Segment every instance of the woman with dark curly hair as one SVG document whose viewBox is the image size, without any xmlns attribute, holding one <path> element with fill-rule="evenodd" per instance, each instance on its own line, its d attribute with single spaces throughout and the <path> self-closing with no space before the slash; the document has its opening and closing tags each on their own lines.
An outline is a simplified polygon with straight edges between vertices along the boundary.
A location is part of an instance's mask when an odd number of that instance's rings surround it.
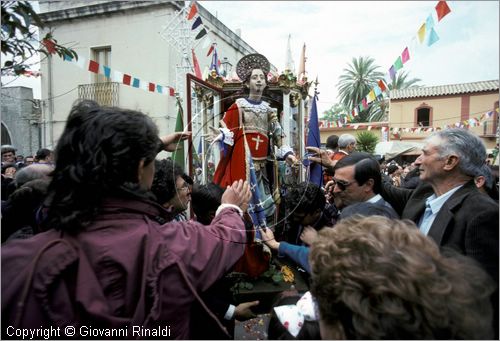
<svg viewBox="0 0 500 341">
<path fill-rule="evenodd" d="M 101 338 L 189 338 L 191 304 L 197 299 L 206 308 L 198 294 L 209 287 L 232 266 L 243 253 L 246 236 L 242 216 L 251 195 L 248 184 L 241 181 L 229 186 L 223 196 L 216 216 L 211 225 L 204 227 L 194 222 L 167 222 L 168 212 L 152 200 L 150 189 L 153 181 L 155 157 L 160 150 L 173 151 L 178 141 L 187 138 L 189 134 L 177 133 L 159 139 L 157 129 L 151 118 L 137 111 L 103 107 L 91 102 L 81 102 L 73 107 L 55 151 L 56 163 L 48 193 L 46 224 L 49 230 L 24 241 L 13 241 L 2 248 L 2 336 L 9 336 L 9 328 L 54 328 L 75 327 L 76 334 L 56 335 L 52 337 Z M 218 323 L 216 316 L 206 309 L 214 324 Z"/>
<path fill-rule="evenodd" d="M 434 242 L 420 232 L 413 222 L 406 220 L 394 220 L 376 216 L 364 218 L 356 216 L 339 222 L 334 229 L 323 229 L 312 246 L 310 257 L 312 272 L 311 292 L 318 301 L 322 339 L 489 339 L 493 338 L 492 323 L 492 308 L 489 297 L 496 287 L 485 271 L 472 259 L 450 250 L 442 253 Z"/>
</svg>

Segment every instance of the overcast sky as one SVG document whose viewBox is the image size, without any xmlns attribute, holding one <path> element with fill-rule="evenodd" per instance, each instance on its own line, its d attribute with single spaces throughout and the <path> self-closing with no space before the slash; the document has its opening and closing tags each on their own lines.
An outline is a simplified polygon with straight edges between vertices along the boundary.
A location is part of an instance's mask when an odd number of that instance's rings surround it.
<svg viewBox="0 0 500 341">
<path fill-rule="evenodd" d="M 407 45 L 410 50 L 410 61 L 405 64 L 403 70 L 408 70 L 411 76 L 422 79 L 421 85 L 439 85 L 499 79 L 499 1 L 448 1 L 451 12 L 434 26 L 440 40 L 429 47 L 416 43 L 416 34 L 421 25 L 434 10 L 438 1 L 246 1 L 200 1 L 201 4 L 232 30 L 241 29 L 243 39 L 259 52 L 263 54 L 281 71 L 285 68 L 288 35 L 291 34 L 292 55 L 297 69 L 302 45 L 306 44 L 306 68 L 310 79 L 319 78 L 319 98 L 318 109 L 320 114 L 337 102 L 337 85 L 339 76 L 353 57 L 372 56 L 382 72 L 386 72 Z M 9 85 L 35 86 L 35 98 L 40 98 L 40 92 L 32 78 L 22 77 Z"/>
<path fill-rule="evenodd" d="M 310 79 L 319 78 L 319 98 L 318 109 L 320 113 L 329 108 L 337 101 L 336 83 L 343 70 L 353 57 L 368 56 L 373 57 L 385 74 L 407 45 L 410 50 L 410 61 L 405 64 L 403 70 L 408 70 L 413 77 L 422 79 L 421 85 L 439 85 L 499 79 L 499 1 L 448 1 L 451 12 L 434 26 L 440 40 L 429 47 L 416 43 L 416 32 L 434 10 L 438 1 L 233 1 L 200 1 L 201 4 L 232 30 L 241 29 L 243 39 L 259 52 L 263 54 L 281 71 L 285 68 L 287 40 L 291 33 L 292 54 L 297 70 L 302 44 L 306 44 L 306 68 Z"/>
</svg>

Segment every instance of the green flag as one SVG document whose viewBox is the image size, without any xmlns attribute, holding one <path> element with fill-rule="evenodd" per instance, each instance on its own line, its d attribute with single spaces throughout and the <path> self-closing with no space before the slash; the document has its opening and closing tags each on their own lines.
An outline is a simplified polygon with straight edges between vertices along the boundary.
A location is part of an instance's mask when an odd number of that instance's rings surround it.
<svg viewBox="0 0 500 341">
<path fill-rule="evenodd" d="M 177 151 L 173 152 L 172 155 L 172 160 L 176 163 L 184 170 L 185 166 L 184 157 L 184 141 L 180 141 Z M 180 132 L 184 130 L 183 119 L 183 110 L 179 98 L 177 99 L 178 113 L 176 121 L 175 132 Z"/>
</svg>

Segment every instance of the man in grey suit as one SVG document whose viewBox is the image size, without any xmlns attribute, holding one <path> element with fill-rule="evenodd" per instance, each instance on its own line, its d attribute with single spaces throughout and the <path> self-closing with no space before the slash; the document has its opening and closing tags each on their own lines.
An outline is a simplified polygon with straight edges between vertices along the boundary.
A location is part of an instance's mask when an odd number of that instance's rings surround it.
<svg viewBox="0 0 500 341">
<path fill-rule="evenodd" d="M 431 238 L 441 247 L 449 247 L 475 259 L 490 275 L 498 284 L 499 250 L 499 207 L 497 203 L 477 190 L 473 179 L 479 173 L 486 160 L 485 146 L 479 138 L 465 129 L 448 129 L 434 133 L 428 138 L 421 154 L 414 163 L 419 167 L 422 184 L 413 190 L 398 188 L 385 184 L 381 194 L 403 218 L 413 220 L 424 234 Z M 495 332 L 498 337 L 498 291 L 493 301 L 497 314 L 495 320 Z"/>
</svg>

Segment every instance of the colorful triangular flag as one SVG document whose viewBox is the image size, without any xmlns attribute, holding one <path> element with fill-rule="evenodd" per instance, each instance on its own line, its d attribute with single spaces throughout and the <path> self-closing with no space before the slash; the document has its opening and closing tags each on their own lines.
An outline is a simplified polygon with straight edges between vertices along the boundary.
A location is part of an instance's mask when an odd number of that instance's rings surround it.
<svg viewBox="0 0 500 341">
<path fill-rule="evenodd" d="M 426 27 L 428 30 L 432 28 L 433 26 L 434 28 L 434 21 L 431 13 L 427 18 L 426 21 Z"/>
<path fill-rule="evenodd" d="M 193 2 L 191 6 L 190 10 L 188 14 L 187 19 L 190 20 L 198 13 L 198 10 L 195 2 Z"/>
<path fill-rule="evenodd" d="M 439 37 L 435 31 L 434 28 L 432 28 L 429 35 L 427 43 L 428 46 L 430 46 L 439 40 Z"/>
<path fill-rule="evenodd" d="M 435 7 L 438 19 L 438 22 L 449 13 L 451 12 L 451 11 L 446 2 L 447 1 L 439 1 L 439 2 Z"/>
<path fill-rule="evenodd" d="M 424 23 L 419 29 L 417 33 L 418 37 L 420 43 L 423 43 L 425 37 L 426 29 L 426 24 Z"/>
<path fill-rule="evenodd" d="M 402 53 L 401 57 L 403 65 L 404 64 L 410 59 L 410 57 L 408 47 L 405 47 L 405 48 Z"/>
<path fill-rule="evenodd" d="M 192 49 L 192 54 L 193 64 L 196 78 L 202 79 L 202 75 L 198 61 L 194 51 L 194 49 Z"/>
<path fill-rule="evenodd" d="M 394 71 L 396 72 L 402 68 L 403 68 L 403 64 L 401 58 L 401 57 L 400 55 L 394 63 Z"/>
<path fill-rule="evenodd" d="M 200 25 L 202 24 L 202 22 L 201 17 L 198 16 L 196 20 L 194 22 L 191 29 L 194 30 Z"/>
<path fill-rule="evenodd" d="M 387 89 L 387 87 L 384 81 L 383 80 L 379 80 L 377 84 L 378 84 L 381 90 L 382 91 L 386 91 Z"/>
<path fill-rule="evenodd" d="M 201 38 L 207 34 L 207 32 L 205 28 L 204 28 L 201 30 L 200 31 L 195 38 L 195 40 L 197 40 Z"/>
<path fill-rule="evenodd" d="M 389 70 L 389 74 L 392 80 L 394 80 L 395 76 L 395 72 L 396 74 L 395 70 L 394 65 L 392 65 Z"/>
</svg>

